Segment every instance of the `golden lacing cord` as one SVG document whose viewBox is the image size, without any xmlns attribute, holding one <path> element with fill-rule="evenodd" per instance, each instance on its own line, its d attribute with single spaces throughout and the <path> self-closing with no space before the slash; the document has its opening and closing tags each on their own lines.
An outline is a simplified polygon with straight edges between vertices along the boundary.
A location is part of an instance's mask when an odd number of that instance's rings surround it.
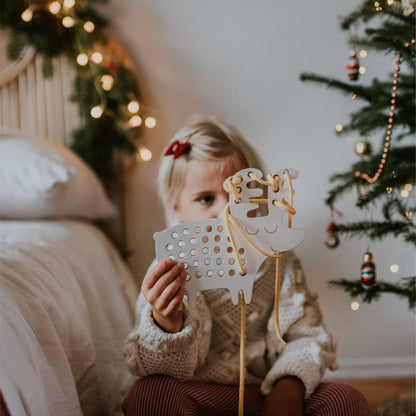
<svg viewBox="0 0 416 416">
<path fill-rule="evenodd" d="M 280 279 L 281 257 L 286 252 L 272 253 L 266 252 L 256 245 L 250 238 L 235 218 L 231 215 L 229 205 L 227 203 L 223 216 L 227 230 L 239 267 L 241 275 L 245 275 L 246 271 L 242 263 L 232 230 L 231 223 L 249 243 L 258 251 L 267 257 L 276 258 L 275 296 L 274 309 L 274 321 L 276 333 L 279 340 L 285 345 L 287 344 L 283 339 L 281 334 L 279 320 Z M 240 374 L 239 397 L 239 416 L 243 416 L 244 408 L 245 361 L 245 302 L 244 293 L 241 289 L 240 293 L 241 297 L 240 352 Z M 292 217 L 296 212 L 293 208 L 293 189 L 290 175 L 287 171 L 283 172 L 288 183 L 290 196 L 289 203 L 282 198 L 282 202 L 273 199 L 272 204 L 279 207 L 288 213 L 288 227 L 291 228 Z M 229 178 L 224 182 L 224 189 L 233 195 L 236 203 L 241 202 L 240 194 L 242 189 L 238 186 L 242 181 L 242 177 L 238 175 L 237 179 Z M 266 175 L 268 180 L 264 180 L 252 172 L 247 175 L 262 184 L 272 187 L 273 191 L 277 192 L 279 188 L 280 177 L 277 175 L 273 176 L 270 174 Z M 248 202 L 253 203 L 264 204 L 268 203 L 268 199 L 260 199 L 250 198 Z M 281 185 L 283 187 L 283 180 Z"/>
</svg>

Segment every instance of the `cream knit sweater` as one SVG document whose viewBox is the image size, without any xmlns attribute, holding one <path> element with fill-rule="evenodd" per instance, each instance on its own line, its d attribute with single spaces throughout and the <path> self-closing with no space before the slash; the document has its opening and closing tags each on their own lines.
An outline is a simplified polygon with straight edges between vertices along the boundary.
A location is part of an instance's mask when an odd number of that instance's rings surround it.
<svg viewBox="0 0 416 416">
<path fill-rule="evenodd" d="M 254 284 L 252 300 L 246 307 L 246 383 L 260 383 L 263 395 L 269 393 L 278 378 L 289 375 L 296 376 L 304 383 L 306 389 L 305 398 L 309 397 L 320 381 L 327 367 L 334 371 L 337 367 L 335 356 L 336 343 L 323 324 L 316 296 L 308 290 L 300 262 L 291 251 L 282 256 L 280 303 L 279 311 L 281 332 L 287 344 L 286 346 L 279 342 L 275 334 L 273 313 L 275 269 L 275 259 L 267 259 L 260 269 Z M 230 384 L 239 384 L 240 318 L 240 307 L 232 304 L 227 288 L 201 292 L 197 299 L 197 306 L 193 311 L 185 304 L 185 318 L 183 328 L 179 333 L 166 333 L 156 325 L 152 317 L 151 308 L 141 293 L 136 304 L 137 325 L 127 338 L 124 350 L 128 368 L 135 375 L 139 377 L 155 374 L 165 374 L 183 381 L 201 381 L 209 383 Z"/>
</svg>

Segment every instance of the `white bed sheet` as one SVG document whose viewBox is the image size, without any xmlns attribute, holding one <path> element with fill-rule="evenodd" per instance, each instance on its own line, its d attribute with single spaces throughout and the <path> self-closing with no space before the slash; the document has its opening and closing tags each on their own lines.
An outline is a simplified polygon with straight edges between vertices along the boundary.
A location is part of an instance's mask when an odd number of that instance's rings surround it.
<svg viewBox="0 0 416 416">
<path fill-rule="evenodd" d="M 121 415 L 120 404 L 133 380 L 126 368 L 122 350 L 125 338 L 133 326 L 133 314 L 137 290 L 130 273 L 113 246 L 99 229 L 86 222 L 66 220 L 51 221 L 0 221 L 0 387 L 13 416 L 28 415 L 38 416 Z"/>
</svg>

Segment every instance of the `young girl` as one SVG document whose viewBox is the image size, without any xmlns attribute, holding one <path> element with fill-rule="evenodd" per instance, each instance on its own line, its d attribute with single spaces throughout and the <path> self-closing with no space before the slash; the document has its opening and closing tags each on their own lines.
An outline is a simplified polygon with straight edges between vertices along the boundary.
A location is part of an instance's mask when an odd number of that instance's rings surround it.
<svg viewBox="0 0 416 416">
<path fill-rule="evenodd" d="M 190 309 L 186 300 L 184 286 L 186 275 L 183 263 L 165 259 L 158 263 L 154 262 L 143 279 L 141 292 L 136 307 L 137 325 L 127 338 L 124 349 L 129 370 L 139 378 L 123 402 L 123 410 L 126 415 L 238 415 L 240 342 L 240 308 L 232 304 L 227 288 L 200 292 L 195 309 Z M 254 285 L 252 301 L 246 306 L 245 401 L 245 415 L 307 415 L 366 416 L 370 414 L 367 402 L 360 392 L 349 385 L 338 383 L 319 383 L 326 368 L 336 369 L 336 344 L 323 323 L 316 296 L 308 290 L 299 260 L 291 251 L 282 256 L 280 302 L 280 328 L 287 345 L 283 345 L 276 336 L 273 316 L 275 265 L 274 259 L 267 259 L 259 269 Z M 229 197 L 223 187 L 224 180 L 238 171 L 249 167 L 258 168 L 265 173 L 255 152 L 233 127 L 212 119 L 199 119 L 179 130 L 172 139 L 162 159 L 159 178 L 159 190 L 169 226 L 182 222 L 221 217 Z"/>
</svg>

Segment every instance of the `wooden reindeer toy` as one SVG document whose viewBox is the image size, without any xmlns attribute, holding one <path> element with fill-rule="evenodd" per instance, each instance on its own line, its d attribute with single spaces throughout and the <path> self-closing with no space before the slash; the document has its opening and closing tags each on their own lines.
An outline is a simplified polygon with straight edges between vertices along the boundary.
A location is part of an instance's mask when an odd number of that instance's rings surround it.
<svg viewBox="0 0 416 416">
<path fill-rule="evenodd" d="M 159 261 L 167 257 L 183 262 L 187 273 L 185 285 L 190 308 L 195 308 L 196 296 L 203 290 L 226 288 L 230 291 L 232 302 L 237 305 L 240 293 L 241 315 L 240 379 L 240 397 L 239 414 L 243 414 L 245 315 L 245 303 L 251 303 L 253 285 L 257 272 L 266 256 L 276 258 L 275 304 L 274 309 L 276 333 L 281 342 L 285 343 L 280 332 L 279 317 L 280 258 L 285 252 L 293 249 L 301 243 L 305 235 L 304 231 L 291 228 L 292 217 L 295 213 L 293 206 L 293 189 L 291 180 L 297 178 L 298 172 L 294 169 L 279 170 L 262 178 L 262 172 L 256 169 L 248 168 L 238 172 L 224 182 L 224 188 L 229 194 L 229 202 L 226 206 L 223 218 L 208 219 L 180 224 L 155 234 L 156 248 L 156 256 Z M 283 221 L 286 214 L 287 222 Z"/>
</svg>

